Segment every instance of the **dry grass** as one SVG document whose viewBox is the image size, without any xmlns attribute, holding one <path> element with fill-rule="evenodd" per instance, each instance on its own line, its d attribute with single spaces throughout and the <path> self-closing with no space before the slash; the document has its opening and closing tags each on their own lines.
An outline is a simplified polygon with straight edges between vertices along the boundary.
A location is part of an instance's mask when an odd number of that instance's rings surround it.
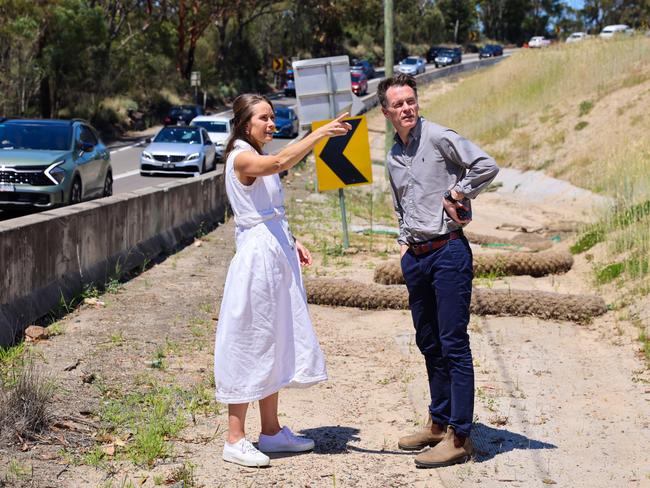
<svg viewBox="0 0 650 488">
<path fill-rule="evenodd" d="M 596 40 L 575 45 L 565 45 L 543 50 L 523 50 L 493 68 L 467 77 L 452 90 L 423 103 L 422 112 L 432 120 L 456 129 L 464 135 L 483 145 L 500 159 L 499 163 L 527 169 L 543 169 L 548 173 L 561 176 L 579 186 L 616 196 L 624 194 L 626 198 L 636 202 L 650 196 L 649 176 L 644 163 L 650 153 L 650 134 L 644 124 L 644 114 L 650 102 L 650 38 L 635 37 L 609 42 Z M 626 169 L 622 179 L 621 167 Z"/>
<path fill-rule="evenodd" d="M 18 440 L 33 439 L 35 435 L 45 431 L 52 420 L 50 405 L 54 389 L 52 384 L 30 361 L 3 380 L 0 390 L 0 434 L 3 442 L 12 442 Z"/>
</svg>

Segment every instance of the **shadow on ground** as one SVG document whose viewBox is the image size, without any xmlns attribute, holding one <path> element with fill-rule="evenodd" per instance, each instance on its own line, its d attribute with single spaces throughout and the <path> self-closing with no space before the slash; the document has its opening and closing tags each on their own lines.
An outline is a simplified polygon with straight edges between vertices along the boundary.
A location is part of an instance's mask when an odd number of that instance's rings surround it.
<svg viewBox="0 0 650 488">
<path fill-rule="evenodd" d="M 504 429 L 494 428 L 478 422 L 473 427 L 472 438 L 475 448 L 475 461 L 480 462 L 490 460 L 499 454 L 517 450 L 533 450 L 556 449 L 556 445 L 527 437 L 527 436 Z M 397 440 L 388 440 L 386 448 L 378 450 L 369 449 L 347 444 L 361 441 L 358 428 L 339 426 L 321 426 L 323 427 L 301 430 L 301 434 L 314 440 L 316 444 L 314 452 L 321 454 L 339 454 L 351 451 L 370 454 L 413 455 L 418 452 L 403 451 L 395 448 Z"/>
<path fill-rule="evenodd" d="M 472 438 L 475 449 L 475 462 L 481 462 L 489 460 L 499 454 L 509 452 L 515 450 L 533 450 L 556 449 L 556 445 L 538 440 L 532 439 L 524 435 L 513 432 L 506 429 L 500 429 L 491 427 L 481 423 L 477 423 L 473 425 Z"/>
<path fill-rule="evenodd" d="M 349 449 L 348 442 L 360 441 L 359 433 L 359 429 L 351 427 L 337 426 L 323 426 L 315 428 L 302 430 L 300 433 L 305 436 L 314 440 L 316 445 L 314 452 L 324 454 L 339 454 L 347 452 Z"/>
</svg>

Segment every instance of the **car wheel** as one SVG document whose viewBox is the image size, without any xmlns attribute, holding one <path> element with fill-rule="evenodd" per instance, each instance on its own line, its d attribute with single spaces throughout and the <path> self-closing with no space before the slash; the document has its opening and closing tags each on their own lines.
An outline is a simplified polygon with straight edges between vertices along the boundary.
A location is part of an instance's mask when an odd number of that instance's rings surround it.
<svg viewBox="0 0 650 488">
<path fill-rule="evenodd" d="M 74 180 L 71 187 L 69 199 L 69 204 L 72 205 L 82 202 L 82 184 L 80 179 L 77 175 Z"/>
<path fill-rule="evenodd" d="M 108 170 L 105 178 L 103 192 L 103 197 L 107 197 L 112 196 L 113 192 L 113 182 L 112 171 Z"/>
<path fill-rule="evenodd" d="M 200 174 L 204 174 L 206 171 L 206 158 L 204 157 L 202 161 L 202 162 L 200 170 Z"/>
</svg>

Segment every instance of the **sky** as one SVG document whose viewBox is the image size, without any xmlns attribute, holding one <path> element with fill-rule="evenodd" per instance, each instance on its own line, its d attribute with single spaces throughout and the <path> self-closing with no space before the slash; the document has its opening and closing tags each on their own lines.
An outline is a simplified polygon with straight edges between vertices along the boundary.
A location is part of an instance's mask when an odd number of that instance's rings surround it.
<svg viewBox="0 0 650 488">
<path fill-rule="evenodd" d="M 584 4 L 584 0 L 566 0 L 566 3 L 572 7 L 576 9 L 580 9 L 582 8 Z"/>
</svg>

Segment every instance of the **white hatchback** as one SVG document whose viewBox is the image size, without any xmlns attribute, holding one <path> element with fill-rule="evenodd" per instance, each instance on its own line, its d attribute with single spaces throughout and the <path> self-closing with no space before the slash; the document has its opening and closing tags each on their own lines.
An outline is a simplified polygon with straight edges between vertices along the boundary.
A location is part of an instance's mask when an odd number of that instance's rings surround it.
<svg viewBox="0 0 650 488">
<path fill-rule="evenodd" d="M 230 137 L 232 128 L 232 122 L 230 118 L 216 115 L 203 115 L 195 117 L 191 122 L 190 125 L 201 127 L 206 129 L 212 142 L 214 143 L 217 158 L 223 161 L 223 157 L 228 139 Z"/>
<path fill-rule="evenodd" d="M 611 38 L 617 35 L 623 34 L 630 35 L 634 33 L 634 29 L 625 24 L 619 24 L 617 25 L 609 25 L 603 28 L 603 29 L 599 35 L 600 38 Z"/>
<path fill-rule="evenodd" d="M 583 32 L 574 32 L 566 39 L 566 43 L 573 43 L 582 41 L 590 37 L 587 33 Z"/>
</svg>

